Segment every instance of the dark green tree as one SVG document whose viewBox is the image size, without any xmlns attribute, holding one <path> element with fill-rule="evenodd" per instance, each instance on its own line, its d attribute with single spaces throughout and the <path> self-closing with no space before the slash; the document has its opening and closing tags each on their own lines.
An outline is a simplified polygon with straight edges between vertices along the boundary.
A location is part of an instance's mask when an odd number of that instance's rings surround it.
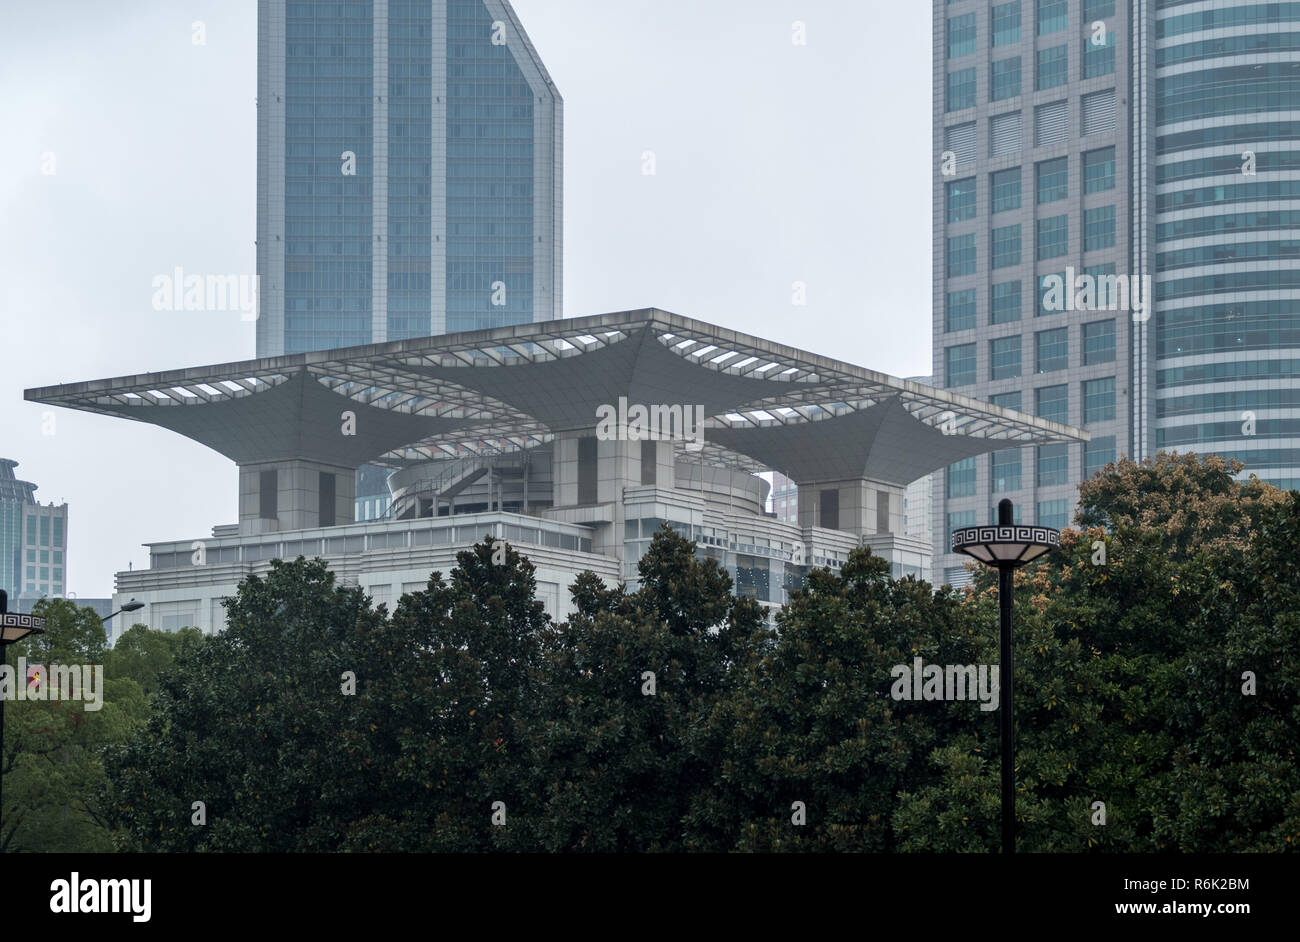
<svg viewBox="0 0 1300 942">
<path fill-rule="evenodd" d="M 539 848 L 554 851 L 677 851 L 688 847 L 688 816 L 693 796 L 712 781 L 726 737 L 725 730 L 707 727 L 706 718 L 732 695 L 738 665 L 758 655 L 770 641 L 758 603 L 731 595 L 731 578 L 714 560 L 697 558 L 694 544 L 665 525 L 637 565 L 642 588 L 629 594 L 624 586 L 608 590 L 591 574 L 580 575 L 571 592 L 578 612 L 552 636 L 546 664 L 542 718 L 535 741 L 535 763 L 546 800 L 538 833 Z"/>
<path fill-rule="evenodd" d="M 449 582 L 435 572 L 425 590 L 402 597 L 392 618 L 382 605 L 375 611 L 361 590 L 337 585 L 322 561 L 274 562 L 266 578 L 248 577 L 228 605 L 227 630 L 184 654 L 161 684 L 148 725 L 109 758 L 113 814 L 135 848 L 153 850 L 274 851 L 387 850 L 480 850 L 511 847 L 519 832 L 509 825 L 527 803 L 520 786 L 525 766 L 511 757 L 519 742 L 547 615 L 533 597 L 533 566 L 512 550 L 497 564 L 490 540 L 460 555 Z M 505 802 L 507 827 L 491 824 L 492 802 Z M 195 824 L 194 802 L 202 802 L 207 823 Z"/>
<path fill-rule="evenodd" d="M 54 665 L 101 668 L 103 689 L 82 687 L 82 699 L 9 700 L 5 707 L 4 751 L 0 756 L 4 805 L 0 812 L 0 852 L 105 852 L 113 848 L 112 832 L 99 798 L 106 781 L 100 753 L 106 745 L 123 741 L 147 713 L 147 690 L 153 685 L 156 672 L 166 667 L 168 646 L 179 636 L 161 636 L 140 626 L 127 633 L 127 648 L 146 635 L 159 654 L 148 662 L 122 664 L 116 651 L 106 651 L 104 626 L 95 612 L 70 600 L 54 599 L 40 601 L 33 611 L 46 619 L 45 633 L 6 647 L 7 662 L 16 669 L 21 656 L 30 667 L 42 666 L 46 687 L 51 686 L 50 668 Z M 16 683 L 26 686 L 27 676 L 17 676 Z M 98 694 L 97 701 L 84 699 L 92 691 Z"/>
</svg>

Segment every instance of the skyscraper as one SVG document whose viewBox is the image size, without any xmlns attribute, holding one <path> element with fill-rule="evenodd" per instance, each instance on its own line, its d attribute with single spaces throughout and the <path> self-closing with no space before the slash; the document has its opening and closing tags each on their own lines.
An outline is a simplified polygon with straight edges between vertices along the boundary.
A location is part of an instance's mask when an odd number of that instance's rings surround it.
<svg viewBox="0 0 1300 942">
<path fill-rule="evenodd" d="M 12 600 L 36 598 L 42 596 L 63 597 L 66 589 L 67 505 L 41 504 L 35 499 L 36 484 L 16 479 L 14 471 L 19 462 L 0 457 L 0 589 L 4 589 Z M 14 611 L 23 611 L 15 604 Z"/>
<path fill-rule="evenodd" d="M 257 356 L 280 355 L 559 318 L 562 314 L 562 99 L 507 0 L 355 0 L 351 2 L 259 1 L 257 256 L 261 303 L 257 329 Z"/>
<path fill-rule="evenodd" d="M 1291 172 L 1300 162 L 1300 53 L 1300 5 L 1233 0 L 1193 4 L 1180 0 L 934 0 L 934 370 L 940 385 L 1000 405 L 1089 429 L 1093 440 L 1084 444 L 1009 449 L 956 464 L 934 476 L 935 579 L 963 582 L 961 560 L 947 551 L 951 529 L 993 519 L 998 500 L 1009 496 L 1026 518 L 1057 528 L 1070 524 L 1079 483 L 1119 455 L 1144 458 L 1160 450 L 1212 452 L 1241 459 L 1248 473 L 1293 488 L 1300 478 L 1300 278 L 1293 270 L 1300 243 L 1292 239 Z"/>
</svg>

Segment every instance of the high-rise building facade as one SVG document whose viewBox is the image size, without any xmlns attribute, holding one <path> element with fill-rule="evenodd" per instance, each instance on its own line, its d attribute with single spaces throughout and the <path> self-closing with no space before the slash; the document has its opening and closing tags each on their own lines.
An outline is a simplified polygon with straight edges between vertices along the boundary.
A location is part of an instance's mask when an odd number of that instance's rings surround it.
<svg viewBox="0 0 1300 942">
<path fill-rule="evenodd" d="M 67 505 L 41 504 L 34 497 L 37 485 L 17 479 L 14 471 L 18 462 L 0 457 L 0 589 L 4 589 L 12 600 L 39 598 L 43 596 L 64 597 L 66 588 Z M 14 611 L 24 610 L 15 605 Z"/>
<path fill-rule="evenodd" d="M 507 0 L 354 0 L 347 2 L 259 0 L 257 258 L 260 287 L 257 356 L 273 356 L 544 320 L 562 317 L 562 99 Z"/>
<path fill-rule="evenodd" d="M 1140 257 L 1153 259 L 1157 303 L 1150 349 L 1141 349 L 1134 368 L 1149 376 L 1154 400 L 1142 429 L 1152 450 L 1213 452 L 1242 461 L 1249 472 L 1282 488 L 1300 488 L 1300 187 L 1300 3 L 1222 1 L 1194 4 L 1141 0 L 1139 25 L 1147 40 L 1143 55 L 1154 97 L 1138 121 L 1149 157 L 1144 185 L 1148 190 Z"/>
<path fill-rule="evenodd" d="M 1025 519 L 1058 528 L 1071 523 L 1079 483 L 1122 454 L 1139 458 L 1164 450 L 1219 453 L 1244 460 L 1247 473 L 1293 488 L 1300 475 L 1300 277 L 1293 272 L 1300 244 L 1292 239 L 1290 191 L 1300 187 L 1300 83 L 1300 5 L 1223 0 L 934 0 L 934 365 L 936 384 L 1007 407 L 1088 429 L 1090 443 L 1010 449 L 958 463 L 933 476 L 935 580 L 963 583 L 962 559 L 948 552 L 951 529 L 993 519 L 997 502 L 1008 496 Z"/>
</svg>

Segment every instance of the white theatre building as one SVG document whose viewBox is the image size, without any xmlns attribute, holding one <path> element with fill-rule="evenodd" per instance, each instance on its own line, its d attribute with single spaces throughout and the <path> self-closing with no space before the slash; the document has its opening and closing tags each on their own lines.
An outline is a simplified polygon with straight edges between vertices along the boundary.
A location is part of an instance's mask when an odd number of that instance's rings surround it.
<svg viewBox="0 0 1300 942">
<path fill-rule="evenodd" d="M 322 557 L 343 583 L 362 586 L 378 604 L 425 586 L 432 570 L 451 571 L 457 553 L 493 534 L 527 555 L 536 568 L 539 595 L 554 618 L 571 612 L 568 586 L 581 570 L 636 586 L 638 560 L 665 521 L 731 574 L 737 593 L 779 607 L 812 567 L 838 567 L 859 544 L 890 561 L 894 575 L 930 579 L 930 542 L 904 532 L 903 493 L 908 484 L 956 461 L 1008 447 L 1088 440 L 1084 431 L 654 309 L 498 328 L 26 390 L 27 400 L 161 425 L 217 451 L 239 465 L 239 519 L 187 540 L 150 544 L 150 568 L 116 574 L 115 606 L 133 597 L 148 604 L 136 618 L 164 631 L 190 625 L 212 633 L 224 627 L 223 601 L 247 575 L 267 573 L 271 560 Z M 380 521 L 353 523 L 355 470 L 366 462 L 388 468 L 392 507 Z M 765 510 L 769 486 L 759 473 L 777 470 L 798 485 L 798 521 L 783 521 Z M 170 500 L 201 500 L 202 494 L 174 494 Z M 617 411 L 626 422 L 600 421 Z"/>
</svg>

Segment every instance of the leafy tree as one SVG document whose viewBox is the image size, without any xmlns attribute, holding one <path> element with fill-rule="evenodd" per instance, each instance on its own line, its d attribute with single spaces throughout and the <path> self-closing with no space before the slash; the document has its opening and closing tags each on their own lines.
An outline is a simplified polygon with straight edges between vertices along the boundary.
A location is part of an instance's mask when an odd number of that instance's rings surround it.
<svg viewBox="0 0 1300 942">
<path fill-rule="evenodd" d="M 490 539 L 458 555 L 456 568 L 401 599 L 391 616 L 354 588 L 338 587 L 322 561 L 275 562 L 267 578 L 248 578 L 231 604 L 224 636 L 163 643 L 147 633 L 124 637 L 109 663 L 139 675 L 138 703 L 156 686 L 149 721 L 108 754 L 107 823 L 123 847 L 169 850 L 526 851 L 996 851 L 999 842 L 998 713 L 967 701 L 894 700 L 896 666 L 997 664 L 998 616 L 994 573 L 980 570 L 972 588 L 956 592 L 889 576 L 888 564 L 859 548 L 838 573 L 814 569 L 770 628 L 755 601 L 732 597 L 730 576 L 666 526 L 639 563 L 640 588 L 610 587 L 588 572 L 571 586 L 575 615 L 553 626 L 535 598 L 534 570 L 526 558 Z M 1015 575 L 1017 831 L 1021 851 L 1278 851 L 1300 843 L 1300 496 L 1236 478 L 1241 466 L 1221 459 L 1163 455 L 1111 466 L 1081 487 L 1080 527 L 1063 532 L 1061 550 Z M 207 825 L 189 823 L 197 799 L 207 805 Z M 342 690 L 344 671 L 356 674 L 355 694 Z M 504 808 L 506 827 L 492 824 L 493 807 Z"/>
<path fill-rule="evenodd" d="M 892 821 L 899 789 L 918 785 L 937 776 L 926 761 L 931 749 L 950 733 L 968 725 L 992 725 L 995 714 L 978 710 L 978 702 L 948 703 L 893 700 L 894 666 L 903 664 L 910 673 L 915 656 L 927 663 L 986 663 L 987 640 L 980 638 L 958 595 L 912 579 L 892 580 L 888 563 L 863 548 L 854 550 L 839 573 L 817 568 L 777 617 L 778 638 L 774 649 L 741 665 L 736 695 L 718 707 L 708 721 L 726 740 L 714 780 L 692 802 L 692 847 L 704 850 L 789 851 L 880 851 L 897 849 L 911 824 Z M 806 824 L 794 823 L 801 810 Z"/>
<path fill-rule="evenodd" d="M 1161 455 L 1140 463 L 1123 461 L 1082 485 L 1078 519 L 1085 529 L 1064 531 L 1061 550 L 1016 574 L 1016 734 L 1018 842 L 1022 851 L 1280 850 L 1297 831 L 1295 755 L 1300 716 L 1295 711 L 1298 598 L 1293 558 L 1300 536 L 1294 509 L 1296 498 L 1256 481 L 1234 481 L 1242 466 L 1216 457 Z M 923 824 L 930 809 L 968 807 L 974 793 L 997 794 L 998 770 L 996 732 L 987 729 L 972 740 L 954 741 L 937 757 L 953 771 L 965 768 L 973 781 L 953 773 L 904 798 L 899 816 L 917 821 L 928 849 L 950 848 L 943 834 Z M 995 574 L 981 570 L 970 602 L 989 607 L 995 596 Z M 1270 680 L 1256 697 L 1242 695 L 1242 672 L 1249 669 Z M 995 828 L 984 831 L 983 847 L 996 849 Z M 1095 801 L 1105 803 L 1105 827 L 1096 822 Z"/>
<path fill-rule="evenodd" d="M 664 525 L 638 564 L 642 588 L 629 594 L 623 584 L 609 591 L 590 573 L 580 576 L 571 590 L 578 612 L 551 637 L 545 668 L 544 700 L 533 752 L 546 802 L 537 830 L 540 847 L 547 850 L 624 851 L 672 851 L 686 848 L 685 824 L 693 795 L 712 780 L 726 731 L 704 728 L 706 719 L 732 691 L 737 666 L 763 650 L 770 636 L 758 603 L 731 595 L 731 577 L 711 559 L 697 559 L 694 544 Z"/>
<path fill-rule="evenodd" d="M 507 761 L 516 744 L 546 616 L 534 592 L 533 566 L 511 549 L 502 564 L 493 564 L 492 540 L 459 554 L 450 582 L 435 573 L 424 591 L 402 597 L 392 618 L 356 588 L 338 587 L 322 560 L 275 561 L 265 579 L 250 575 L 228 606 L 227 631 L 182 654 L 175 672 L 162 682 L 148 726 L 110 757 L 113 817 L 131 834 L 130 847 L 154 850 L 276 851 L 489 849 L 509 845 L 511 830 L 491 825 L 491 802 L 505 801 L 507 813 L 521 811 L 521 764 Z M 194 824 L 193 802 L 204 802 L 206 825 Z"/>
<path fill-rule="evenodd" d="M 165 668 L 175 636 L 163 636 L 139 626 L 123 638 L 144 639 L 160 652 L 149 662 L 123 667 L 118 652 L 106 652 L 104 626 L 95 611 L 64 599 L 40 601 L 33 611 L 46 619 L 45 634 L 33 635 L 13 646 L 8 659 L 16 670 L 19 657 L 25 658 L 29 667 L 40 665 L 48 670 L 51 665 L 99 665 L 103 673 L 103 689 L 98 691 L 103 706 L 87 711 L 85 700 L 40 699 L 7 702 L 4 713 L 4 748 L 0 758 L 4 804 L 0 814 L 0 852 L 34 851 L 111 851 L 113 838 L 98 797 L 106 782 L 100 754 L 105 745 L 124 740 L 147 711 L 147 693 L 157 671 Z M 21 676 L 15 680 L 24 687 L 28 678 Z"/>
</svg>

